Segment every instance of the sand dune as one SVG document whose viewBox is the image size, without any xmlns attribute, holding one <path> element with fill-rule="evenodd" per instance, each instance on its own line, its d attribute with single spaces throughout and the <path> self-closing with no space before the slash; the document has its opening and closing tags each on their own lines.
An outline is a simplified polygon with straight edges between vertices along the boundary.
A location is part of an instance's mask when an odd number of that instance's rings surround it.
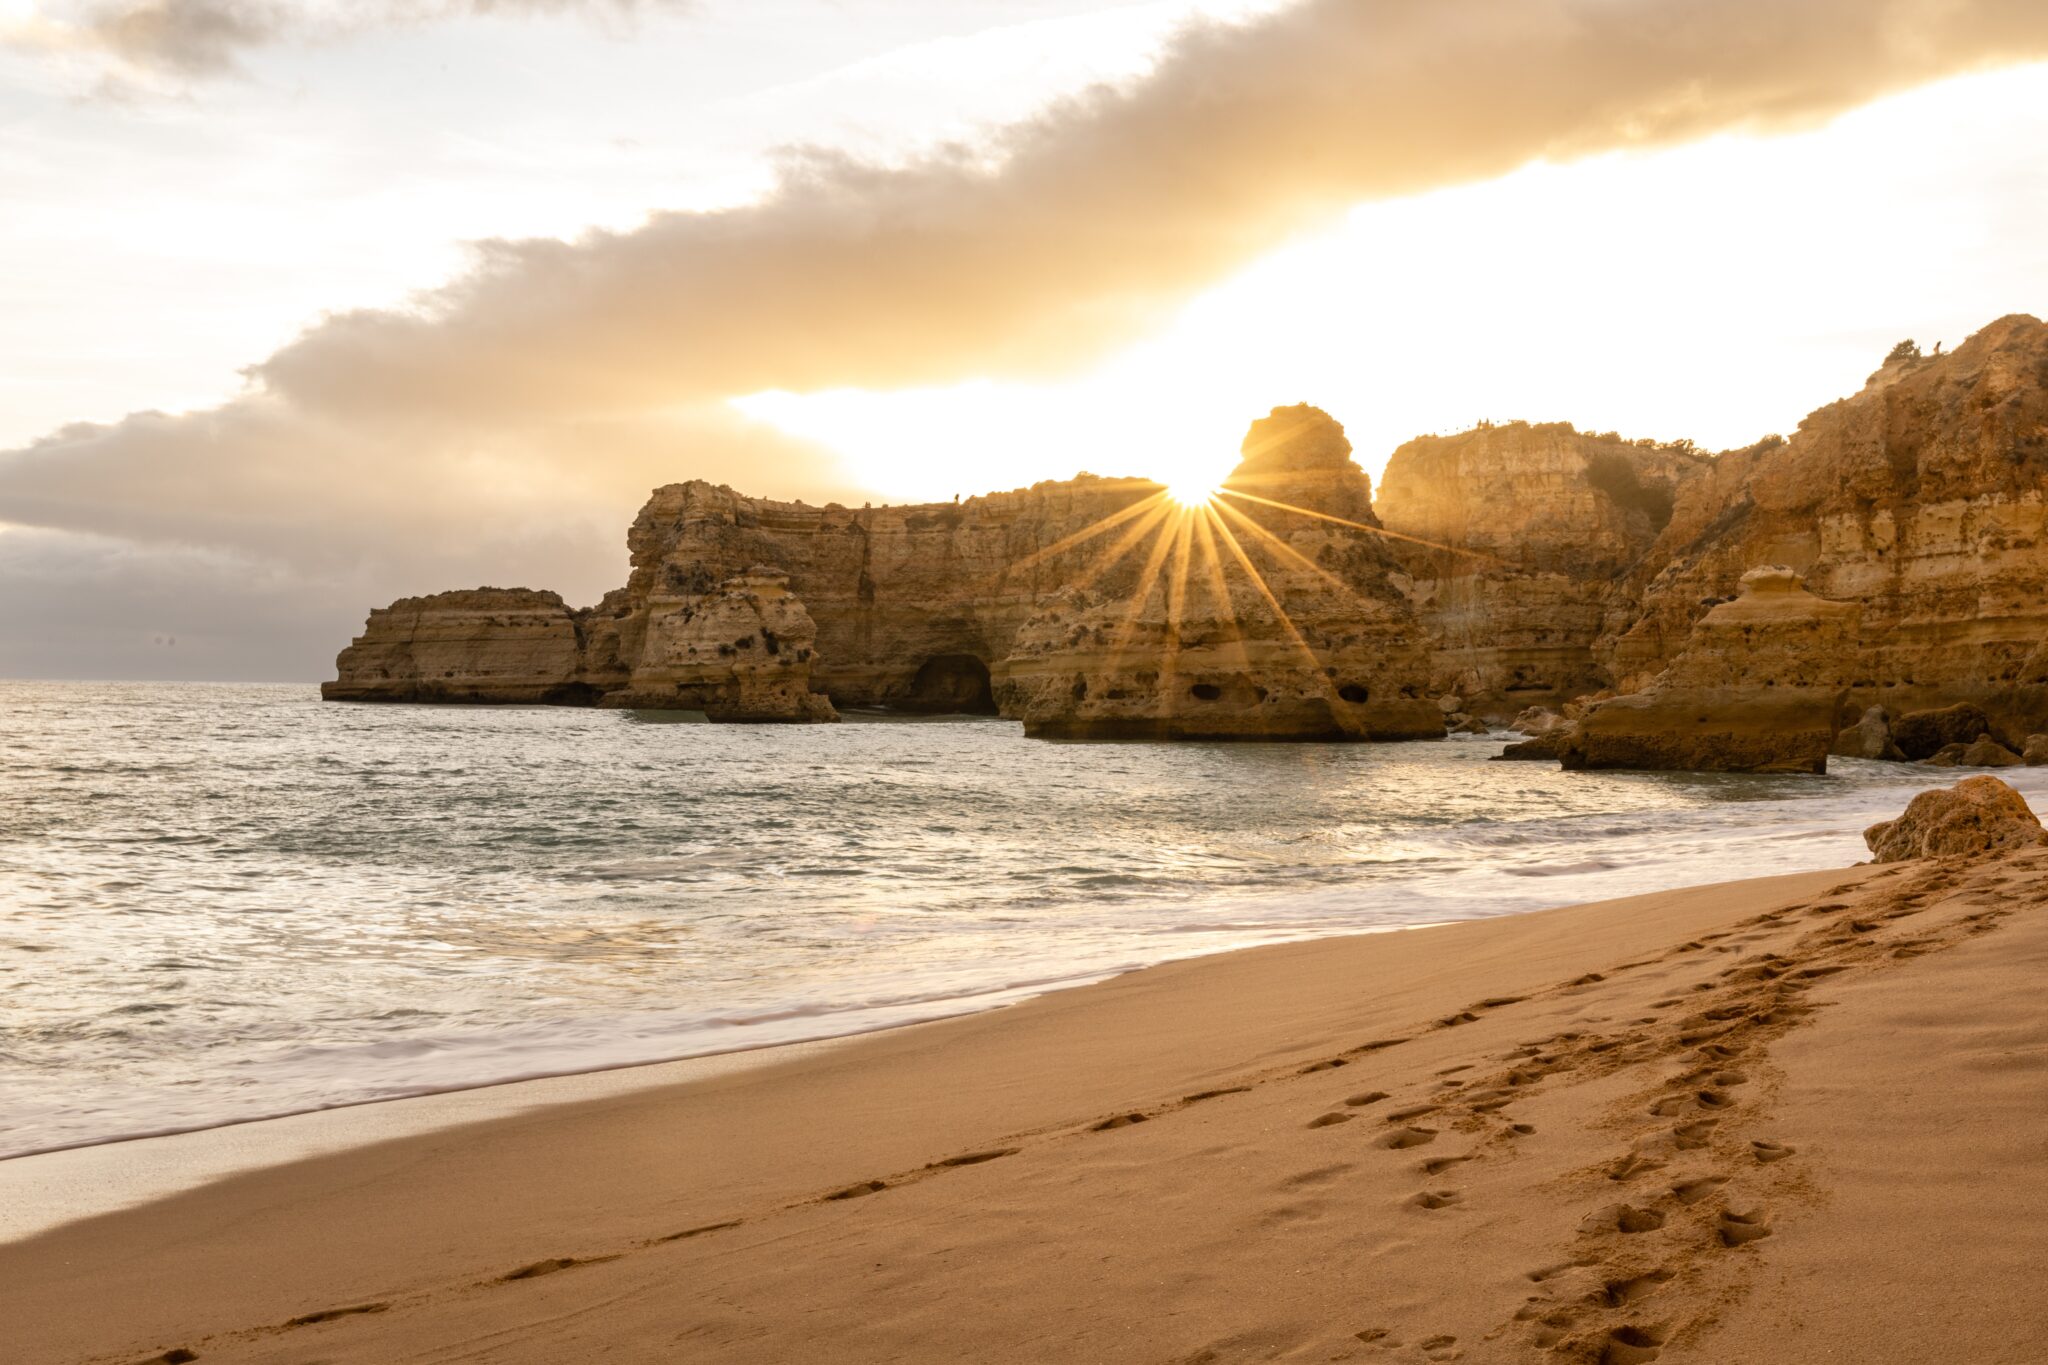
<svg viewBox="0 0 2048 1365">
<path fill-rule="evenodd" d="M 13 1358 L 38 1362 L 1093 1361 L 2047 1361 L 2048 1018 L 2037 993 L 2048 959 L 2048 848 L 1970 866 L 1913 863 L 1727 884 L 1489 921 L 1264 949 L 1152 969 L 1001 1012 L 899 1031 L 708 1081 L 571 1105 L 280 1166 L 0 1248 L 0 1308 Z"/>
</svg>

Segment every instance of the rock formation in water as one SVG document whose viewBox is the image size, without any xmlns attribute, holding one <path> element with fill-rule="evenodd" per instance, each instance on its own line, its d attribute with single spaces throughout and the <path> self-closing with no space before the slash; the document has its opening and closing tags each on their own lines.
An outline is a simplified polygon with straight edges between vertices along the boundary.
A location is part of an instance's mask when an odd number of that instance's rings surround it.
<svg viewBox="0 0 2048 1365">
<path fill-rule="evenodd" d="M 1421 437 L 1398 448 L 1389 460 L 1376 505 L 1379 518 L 1400 538 L 1389 547 L 1403 568 L 1399 583 L 1417 608 L 1434 661 L 1433 690 L 1458 692 L 1470 709 L 1503 720 L 1533 703 L 1554 704 L 1608 684 L 1595 653 L 1618 583 L 1639 563 L 1669 521 L 1679 489 L 1709 471 L 1712 461 L 1683 443 L 1666 445 L 1577 432 L 1570 424 L 1514 422 L 1443 437 Z"/>
<path fill-rule="evenodd" d="M 1368 477 L 1354 462 L 1342 426 L 1316 408 L 1279 408 L 1250 427 L 1240 464 L 1210 504 L 1190 509 L 1161 506 L 1161 526 L 1149 551 L 1140 544 L 1090 582 L 1057 591 L 1023 626 L 996 670 L 996 695 L 1004 713 L 1023 720 L 1028 734 L 1050 737 L 1405 739 L 1443 735 L 1444 711 L 1422 691 L 1430 665 L 1411 610 L 1389 579 L 1395 567 L 1375 530 Z"/>
<path fill-rule="evenodd" d="M 485 587 L 403 599 L 371 612 L 364 633 L 337 658 L 338 681 L 323 684 L 323 697 L 336 700 L 371 700 L 574 704 L 595 701 L 600 691 L 586 682 L 580 613 L 572 612 L 555 592 Z"/>
<path fill-rule="evenodd" d="M 1985 776 L 1966 779 L 1949 789 L 1917 793 L 1899 818 L 1871 826 L 1863 833 L 1867 845 L 1880 863 L 1919 858 L 1976 858 L 2003 851 L 2048 843 L 2048 834 L 2020 794 L 1998 778 Z"/>
<path fill-rule="evenodd" d="M 1790 440 L 1723 455 L 1704 476 L 1681 484 L 1671 520 L 1637 572 L 1641 604 L 1601 648 L 1615 686 L 1627 690 L 1648 681 L 1682 645 L 1705 603 L 1727 597 L 1747 567 L 1782 562 L 1801 572 L 1818 595 L 1862 606 L 1845 721 L 1875 704 L 1896 715 L 1965 701 L 1976 703 L 2009 735 L 2048 728 L 2048 369 L 2048 326 L 2029 316 L 2009 316 L 1989 325 L 1948 355 L 1895 359 L 1876 372 L 1861 393 L 1813 412 Z"/>
<path fill-rule="evenodd" d="M 853 509 L 754 499 L 698 481 L 657 488 L 629 530 L 630 579 L 595 608 L 571 613 L 553 594 L 535 594 L 557 648 L 538 682 L 511 674 L 495 660 L 514 645 L 456 608 L 469 593 L 411 600 L 373 614 L 363 637 L 343 653 L 326 696 L 355 700 L 572 701 L 702 709 L 714 719 L 829 719 L 834 706 L 1005 713 L 1043 736 L 1190 736 L 1288 738 L 1404 738 L 1444 734 L 1443 712 L 1425 696 L 1429 659 L 1372 519 L 1370 480 L 1353 461 L 1341 427 L 1316 408 L 1277 409 L 1246 436 L 1240 495 L 1184 509 L 1153 481 L 1086 476 L 944 505 Z M 411 681 L 431 671 L 444 685 L 420 688 Z"/>
<path fill-rule="evenodd" d="M 1382 737 L 1483 729 L 1544 703 L 1582 722 L 1522 747 L 1576 754 L 1576 762 L 1811 767 L 1815 733 L 1847 755 L 1922 758 L 1987 736 L 2016 752 L 2048 719 L 2048 326 L 2019 315 L 1996 322 L 1950 354 L 1890 361 L 1858 395 L 1811 414 L 1793 437 L 1710 458 L 1691 449 L 1518 423 L 1410 442 L 1392 456 L 1377 505 L 1339 424 L 1312 407 L 1280 409 L 1254 425 L 1227 491 L 1206 509 L 1178 510 L 1155 482 L 1087 476 L 941 505 L 852 509 L 755 499 L 699 481 L 657 488 L 630 531 L 631 578 L 596 607 L 572 612 L 554 594 L 490 589 L 405 599 L 373 614 L 325 694 L 355 700 L 505 701 L 696 707 L 729 718 L 825 719 L 829 706 L 1003 712 L 1043 735 Z M 1861 610 L 1855 622 L 1790 589 L 1756 587 L 1737 601 L 1739 579 L 1756 564 L 1787 564 L 1821 599 Z M 1812 614 L 1811 625 L 1772 633 L 1783 611 Z M 1813 717 L 1821 695 L 1840 703 L 1825 723 Z"/>
<path fill-rule="evenodd" d="M 1849 669 L 1858 607 L 1825 600 L 1805 590 L 1798 574 L 1785 566 L 1766 566 L 1743 575 L 1736 599 L 1715 606 L 1695 625 L 1682 652 L 1642 690 L 1590 705 L 1560 748 L 1565 768 L 1614 768 L 1757 772 L 1824 772 Z"/>
</svg>

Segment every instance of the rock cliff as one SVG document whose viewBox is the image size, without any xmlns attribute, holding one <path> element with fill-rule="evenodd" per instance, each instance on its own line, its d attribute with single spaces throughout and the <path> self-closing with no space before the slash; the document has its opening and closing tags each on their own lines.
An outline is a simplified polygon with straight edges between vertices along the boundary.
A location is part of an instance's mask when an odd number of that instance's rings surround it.
<svg viewBox="0 0 2048 1365">
<path fill-rule="evenodd" d="M 628 533 L 631 575 L 597 607 L 572 613 L 553 594 L 529 594 L 526 618 L 475 619 L 462 593 L 407 601 L 373 614 L 363 637 L 342 654 L 326 696 L 348 700 L 550 701 L 704 709 L 713 719 L 824 719 L 836 706 L 1007 713 L 1048 737 L 1158 736 L 1384 738 L 1443 734 L 1443 715 L 1424 695 L 1429 660 L 1372 518 L 1370 480 L 1351 458 L 1342 427 L 1316 408 L 1277 408 L 1246 435 L 1237 495 L 1182 508 L 1154 481 L 1087 476 L 941 505 L 852 509 L 755 499 L 699 481 L 657 488 Z M 553 631 L 543 667 L 524 635 Z M 498 662 L 506 654 L 534 676 Z"/>
<path fill-rule="evenodd" d="M 1403 568 L 1399 583 L 1414 605 L 1433 656 L 1432 690 L 1461 694 L 1470 710 L 1503 721 L 1533 703 L 1557 703 L 1607 685 L 1596 651 L 1619 582 L 1639 564 L 1669 522 L 1679 489 L 1710 470 L 1713 462 L 1684 443 L 1666 445 L 1577 432 L 1569 423 L 1515 423 L 1408 442 L 1390 457 L 1376 506 L 1379 517 L 1400 538 L 1389 546 Z"/>
<path fill-rule="evenodd" d="M 1744 574 L 1735 600 L 1715 606 L 1695 625 L 1681 654 L 1643 690 L 1590 705 L 1559 749 L 1563 767 L 1762 772 L 1825 772 L 1845 685 L 1858 607 L 1827 601 L 1806 591 L 1797 574 L 1785 566 L 1767 566 Z"/>
<path fill-rule="evenodd" d="M 1372 513 L 1369 478 L 1354 462 L 1342 426 L 1319 410 L 1303 405 L 1277 409 L 1253 425 L 1243 441 L 1241 462 L 1216 497 L 1201 506 L 1160 508 L 1163 519 L 1149 550 L 1132 553 L 1090 584 L 1062 589 L 1026 621 L 997 669 L 996 694 L 1004 714 L 1022 719 L 1029 734 L 1050 737 L 1377 739 L 1441 737 L 1444 712 L 1424 694 L 1430 663 L 1411 610 L 1390 579 L 1395 569 Z"/>
<path fill-rule="evenodd" d="M 363 635 L 342 651 L 337 660 L 338 680 L 322 685 L 323 697 L 333 700 L 381 700 L 438 702 L 586 704 L 596 701 L 602 690 L 586 681 L 581 614 L 570 611 L 558 593 L 486 587 L 403 599 L 371 612 Z"/>
<path fill-rule="evenodd" d="M 850 508 L 758 499 L 696 480 L 657 488 L 629 531 L 630 579 L 596 607 L 573 612 L 553 593 L 489 589 L 404 599 L 374 613 L 324 692 L 337 699 L 691 706 L 728 719 L 826 719 L 833 706 L 998 712 L 1046 736 L 1397 737 L 1504 722 L 1534 703 L 1563 708 L 1582 723 L 1535 746 L 1585 765 L 1813 767 L 1841 729 L 1843 754 L 1920 757 L 1921 714 L 1965 704 L 2011 750 L 2048 725 L 2048 326 L 2019 315 L 1998 320 L 1950 354 L 1889 361 L 1857 395 L 1815 411 L 1792 436 L 1721 455 L 1522 422 L 1411 442 L 1394 452 L 1377 503 L 1338 422 L 1303 404 L 1253 422 L 1226 490 L 1202 507 L 1180 508 L 1151 480 L 1080 477 L 941 505 Z M 1792 576 L 1740 581 L 1758 565 L 1785 565 Z M 1614 695 L 1579 716 L 1570 701 Z"/>
<path fill-rule="evenodd" d="M 1640 598 L 1599 650 L 1617 687 L 1637 687 L 1669 662 L 1706 606 L 1731 595 L 1742 572 L 1758 563 L 1784 563 L 1800 572 L 1818 595 L 1862 606 L 1844 724 L 1875 704 L 1896 715 L 1962 701 L 1977 703 L 2009 735 L 2048 726 L 2048 384 L 2048 326 L 2029 316 L 2009 316 L 1991 324 L 1947 356 L 1903 358 L 1881 368 L 1858 395 L 1813 412 L 1790 439 L 1724 455 L 1678 489 L 1673 514 L 1629 586 Z"/>
</svg>

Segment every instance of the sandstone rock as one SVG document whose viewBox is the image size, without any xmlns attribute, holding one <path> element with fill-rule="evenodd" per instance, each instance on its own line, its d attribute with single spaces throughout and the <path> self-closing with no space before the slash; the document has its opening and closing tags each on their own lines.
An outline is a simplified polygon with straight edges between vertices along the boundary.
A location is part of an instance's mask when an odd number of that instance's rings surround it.
<svg viewBox="0 0 2048 1365">
<path fill-rule="evenodd" d="M 1690 449 L 1579 433 L 1566 423 L 1532 424 L 1518 422 L 1410 442 L 1392 453 L 1375 507 L 1387 528 L 1401 537 L 1391 547 L 1406 573 L 1406 585 L 1434 653 L 1437 683 L 1457 676 L 1467 710 L 1508 716 L 1532 703 L 1556 704 L 1605 684 L 1594 647 L 1613 608 L 1608 599 L 1623 575 L 1636 564 L 1666 523 L 1678 487 L 1708 470 L 1710 461 Z"/>
<path fill-rule="evenodd" d="M 1791 569 L 1774 565 L 1751 570 L 1740 580 L 1740 596 L 1709 611 L 1694 629 L 1685 649 L 1648 689 L 1590 706 L 1561 750 L 1565 768 L 1620 768 L 1771 772 L 1824 772 L 1845 679 L 1846 643 L 1855 629 L 1856 607 L 1814 597 Z"/>
<path fill-rule="evenodd" d="M 1839 731 L 1830 752 L 1837 756 L 1879 760 L 1900 760 L 1905 756 L 1892 741 L 1888 714 L 1882 706 L 1868 707 L 1856 723 Z"/>
<path fill-rule="evenodd" d="M 1454 694 L 1446 694 L 1437 699 L 1437 704 L 1440 710 L 1447 716 L 1463 711 L 1464 704 L 1461 698 Z"/>
<path fill-rule="evenodd" d="M 1442 737 L 1446 713 L 1421 688 L 1429 667 L 1407 600 L 1388 582 L 1393 565 L 1372 520 L 1368 479 L 1351 460 L 1341 426 L 1312 408 L 1283 408 L 1253 424 L 1244 441 L 1244 459 L 1210 507 L 1170 510 L 1151 548 L 1055 594 L 1019 628 L 995 668 L 995 695 L 1003 714 L 1022 720 L 1029 735 L 1052 738 L 1406 739 Z M 1228 490 L 1259 490 L 1240 498 Z"/>
<path fill-rule="evenodd" d="M 1937 766 L 1978 767 L 2003 767 L 2020 766 L 2025 760 L 1988 736 L 1966 745 L 1956 744 L 1946 746 L 1924 762 Z"/>
<path fill-rule="evenodd" d="M 1494 756 L 1494 761 L 1558 761 L 1562 756 L 1564 748 L 1570 737 L 1570 726 L 1556 728 L 1529 739 L 1508 744 L 1500 754 Z"/>
<path fill-rule="evenodd" d="M 1446 725 L 1449 733 L 1458 733 L 1482 735 L 1490 733 L 1490 728 L 1484 720 L 1466 713 L 1460 712 L 1449 715 L 1446 719 Z"/>
<path fill-rule="evenodd" d="M 2017 314 L 1992 323 L 1949 354 L 1881 372 L 1863 392 L 1813 412 L 1791 438 L 1720 456 L 1704 474 L 1679 484 L 1671 520 L 1628 581 L 1626 596 L 1640 595 L 1639 604 L 1618 602 L 1613 627 L 1597 651 L 1618 686 L 1638 686 L 1675 656 L 1707 605 L 1733 593 L 1738 575 L 1755 562 L 1785 562 L 1802 573 L 1816 594 L 1863 608 L 1848 679 L 1855 706 L 1885 705 L 1894 717 L 1962 701 L 1977 703 L 2007 735 L 2048 729 L 2048 444 L 2048 325 Z M 1925 758 L 1957 735 L 1916 750 L 1895 733 L 1908 758 Z"/>
<path fill-rule="evenodd" d="M 2011 849 L 2048 843 L 2048 835 L 2019 793 L 1998 778 L 1986 776 L 1966 779 L 1950 789 L 1921 792 L 1913 798 L 1900 818 L 1868 827 L 1863 837 L 1879 863 L 1918 858 L 1979 857 Z"/>
<path fill-rule="evenodd" d="M 321 685 L 327 700 L 489 703 L 591 703 L 601 691 L 585 678 L 578 618 L 554 592 L 486 587 L 401 599 L 370 613 L 365 631 L 337 657 L 338 679 Z"/>
<path fill-rule="evenodd" d="M 1528 707 L 1517 715 L 1508 727 L 1515 732 L 1534 737 L 1544 735 L 1569 724 L 1565 716 L 1546 707 Z"/>
<path fill-rule="evenodd" d="M 2029 766 L 2048 765 L 2048 733 L 2035 733 L 2026 738 L 2022 752 L 2023 761 Z"/>
<path fill-rule="evenodd" d="M 1908 759 L 1927 759 L 1948 746 L 1966 746 L 1993 732 L 1991 725 L 1981 708 L 1969 703 L 1958 703 L 1944 708 L 1914 712 L 1901 717 L 1893 728 L 1893 741 Z"/>
<path fill-rule="evenodd" d="M 762 566 L 727 578 L 711 592 L 656 596 L 648 601 L 638 647 L 626 684 L 604 696 L 604 706 L 701 710 L 714 722 L 827 721 L 838 719 L 829 699 L 811 690 L 810 677 L 816 637 L 815 625 L 801 602 L 788 592 L 788 575 Z"/>
</svg>

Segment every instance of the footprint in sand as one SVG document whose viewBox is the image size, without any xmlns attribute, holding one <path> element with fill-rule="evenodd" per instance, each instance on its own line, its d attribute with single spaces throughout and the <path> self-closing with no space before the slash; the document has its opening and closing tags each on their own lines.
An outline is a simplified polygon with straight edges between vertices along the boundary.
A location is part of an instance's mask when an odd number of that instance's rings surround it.
<svg viewBox="0 0 2048 1365">
<path fill-rule="evenodd" d="M 834 1192 L 823 1197 L 824 1202 L 842 1201 L 862 1197 L 887 1189 L 886 1181 L 870 1180 Z"/>
<path fill-rule="evenodd" d="M 1609 1333 L 1599 1356 L 1600 1365 L 1644 1365 L 1658 1358 L 1661 1346 L 1666 1339 L 1666 1332 L 1657 1328 L 1631 1325 L 1614 1329 Z"/>
<path fill-rule="evenodd" d="M 1678 1182 L 1671 1187 L 1671 1193 L 1681 1204 L 1692 1205 L 1710 1196 L 1723 1185 L 1727 1183 L 1728 1178 L 1723 1176 L 1704 1176 Z"/>
<path fill-rule="evenodd" d="M 1718 1121 L 1711 1119 L 1703 1119 L 1675 1127 L 1671 1134 L 1674 1145 L 1680 1150 L 1698 1150 L 1708 1147 L 1714 1129 Z"/>
<path fill-rule="evenodd" d="M 1437 1112 L 1442 1106 L 1434 1104 L 1422 1104 L 1390 1112 L 1384 1116 L 1385 1121 L 1390 1124 L 1403 1123 Z"/>
<path fill-rule="evenodd" d="M 1379 1147 L 1395 1150 L 1403 1150 L 1427 1144 L 1435 1140 L 1438 1131 L 1416 1127 L 1402 1127 L 1384 1135 L 1375 1141 Z"/>
<path fill-rule="evenodd" d="M 1446 1361 L 1458 1359 L 1463 1354 L 1456 1349 L 1456 1337 L 1451 1335 L 1441 1335 L 1428 1338 L 1417 1344 L 1431 1361 Z"/>
<path fill-rule="evenodd" d="M 1362 1107 L 1371 1105 L 1388 1098 L 1388 1092 L 1382 1091 L 1368 1091 L 1347 1098 L 1343 1103 L 1348 1107 Z"/>
<path fill-rule="evenodd" d="M 1089 1131 L 1094 1132 L 1110 1131 L 1146 1122 L 1148 1117 L 1142 1113 L 1130 1112 L 1100 1121 L 1090 1127 Z"/>
<path fill-rule="evenodd" d="M 1717 1218 L 1717 1230 L 1721 1243 L 1728 1247 L 1736 1247 L 1770 1236 L 1771 1232 L 1767 1215 L 1761 1210 L 1740 1213 L 1724 1209 Z"/>
<path fill-rule="evenodd" d="M 1471 1154 L 1441 1157 L 1429 1159 L 1421 1162 L 1418 1169 L 1425 1175 L 1436 1175 L 1457 1165 L 1475 1159 Z"/>
<path fill-rule="evenodd" d="M 351 1316 L 381 1313 L 386 1311 L 392 1306 L 388 1301 L 368 1303 L 308 1313 L 289 1319 L 282 1325 L 286 1328 L 296 1328 L 330 1321 Z"/>
<path fill-rule="evenodd" d="M 1625 1203 L 1603 1207 L 1587 1217 L 1582 1224 L 1585 1230 L 1591 1232 L 1615 1231 L 1625 1234 L 1638 1234 L 1661 1229 L 1665 1224 L 1665 1215 L 1654 1209 L 1642 1208 Z"/>
<path fill-rule="evenodd" d="M 1758 1162 L 1767 1163 L 1774 1162 L 1793 1155 L 1795 1148 L 1766 1139 L 1752 1140 L 1751 1147 L 1752 1153 Z"/>
<path fill-rule="evenodd" d="M 1624 1307 L 1648 1297 L 1676 1276 L 1676 1272 L 1668 1268 L 1660 1267 L 1631 1277 L 1606 1281 L 1596 1297 L 1607 1307 Z"/>
<path fill-rule="evenodd" d="M 1462 1202 L 1463 1197 L 1460 1192 L 1452 1190 L 1426 1190 L 1417 1193 L 1406 1201 L 1409 1205 L 1426 1210 L 1438 1210 Z"/>
<path fill-rule="evenodd" d="M 1321 1115 L 1310 1121 L 1306 1126 L 1312 1129 L 1328 1127 L 1350 1122 L 1354 1116 L 1346 1113 L 1333 1111 Z"/>
</svg>

